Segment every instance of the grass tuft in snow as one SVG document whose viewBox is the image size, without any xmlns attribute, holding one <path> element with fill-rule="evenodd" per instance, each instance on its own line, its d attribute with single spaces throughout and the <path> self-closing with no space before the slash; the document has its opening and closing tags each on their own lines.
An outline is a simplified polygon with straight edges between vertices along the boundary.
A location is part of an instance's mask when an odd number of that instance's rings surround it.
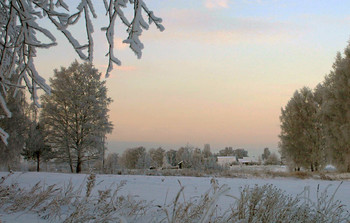
<svg viewBox="0 0 350 223">
<path fill-rule="evenodd" d="M 175 198 L 172 202 L 162 208 L 162 212 L 165 213 L 166 217 L 158 221 L 159 222 L 175 223 L 198 222 L 204 223 L 207 222 L 220 222 L 221 216 L 216 215 L 218 207 L 216 205 L 220 197 L 227 194 L 230 188 L 226 185 L 219 187 L 216 180 L 213 178 L 211 181 L 211 187 L 206 193 L 202 195 L 198 198 L 192 198 L 187 201 L 184 194 L 184 186 L 181 185 L 181 182 L 179 182 L 180 186 L 180 189 Z M 183 202 L 180 202 L 181 195 L 183 198 Z"/>
<path fill-rule="evenodd" d="M 145 215 L 150 205 L 144 201 L 136 201 L 132 196 L 118 196 L 118 192 L 125 184 L 124 180 L 112 189 L 103 190 L 96 193 L 92 192 L 94 188 L 96 179 L 95 175 L 92 174 L 87 178 L 86 191 L 84 195 L 81 184 L 76 190 L 70 181 L 68 185 L 58 189 L 55 185 L 51 185 L 45 188 L 39 182 L 29 189 L 19 188 L 17 184 L 6 185 L 4 182 L 10 175 L 3 177 L 0 182 L 0 209 L 9 214 L 13 214 L 17 213 L 21 215 L 28 213 L 37 213 L 40 218 L 52 222 L 136 222 L 141 217 Z"/>
<path fill-rule="evenodd" d="M 337 188 L 330 197 L 326 187 L 324 192 L 317 191 L 317 200 L 313 202 L 310 198 L 310 189 L 306 187 L 302 193 L 295 197 L 290 196 L 285 194 L 283 190 L 279 189 L 272 185 L 257 186 L 257 185 L 252 188 L 248 186 L 241 188 L 240 195 L 235 204 L 231 208 L 231 212 L 226 220 L 233 222 L 303 222 L 307 223 L 328 222 L 349 222 L 350 217 L 349 213 L 341 203 L 340 201 L 335 201 L 334 198 Z"/>
<path fill-rule="evenodd" d="M 38 218 L 50 222 L 129 222 L 192 223 L 247 222 L 251 223 L 260 222 L 279 222 L 334 223 L 349 222 L 350 215 L 345 206 L 334 198 L 340 185 L 334 192 L 330 193 L 328 187 L 323 191 L 317 190 L 316 199 L 311 199 L 310 188 L 305 188 L 302 193 L 296 196 L 287 195 L 284 191 L 268 184 L 261 186 L 256 185 L 252 187 L 247 186 L 240 188 L 239 197 L 229 196 L 229 186 L 225 185 L 220 186 L 215 178 L 211 178 L 211 187 L 207 192 L 198 197 L 191 197 L 186 199 L 183 186 L 179 180 L 180 188 L 174 199 L 170 202 L 165 201 L 163 206 L 158 206 L 136 199 L 132 196 L 122 196 L 118 193 L 125 184 L 125 180 L 104 190 L 96 190 L 96 175 L 91 174 L 87 177 L 85 185 L 74 187 L 71 181 L 66 185 L 59 187 L 55 185 L 44 186 L 39 182 L 29 189 L 19 188 L 17 184 L 5 184 L 11 173 L 7 176 L 0 179 L 0 211 L 12 215 L 16 214 L 21 215 L 37 213 Z M 221 210 L 217 203 L 224 196 L 232 197 L 232 203 L 229 209 Z"/>
</svg>

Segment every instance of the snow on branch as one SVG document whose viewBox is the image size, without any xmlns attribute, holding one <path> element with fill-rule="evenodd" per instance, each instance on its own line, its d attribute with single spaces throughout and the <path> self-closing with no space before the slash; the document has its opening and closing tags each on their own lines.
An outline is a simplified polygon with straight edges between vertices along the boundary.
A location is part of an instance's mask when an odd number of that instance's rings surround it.
<svg viewBox="0 0 350 223">
<path fill-rule="evenodd" d="M 60 31 L 69 42 L 82 60 L 93 61 L 93 49 L 94 45 L 92 35 L 94 31 L 91 19 L 97 17 L 94 7 L 94 3 L 90 0 L 81 0 L 75 10 L 71 12 L 66 0 L 0 0 L 0 105 L 1 109 L 0 118 L 11 117 L 11 113 L 7 107 L 5 98 L 8 93 L 9 88 L 27 88 L 35 104 L 39 105 L 38 101 L 37 90 L 40 89 L 48 93 L 50 92 L 50 87 L 45 83 L 45 79 L 40 76 L 35 67 L 33 59 L 36 55 L 36 48 L 48 48 L 57 45 L 56 38 L 50 30 L 46 29 L 37 23 L 38 20 L 48 20 Z M 123 42 L 128 44 L 138 58 L 141 58 L 143 45 L 140 39 L 143 30 L 147 30 L 150 24 L 154 24 L 161 31 L 163 31 L 162 20 L 154 15 L 147 7 L 143 0 L 103 0 L 107 16 L 109 20 L 108 26 L 100 29 L 106 32 L 106 37 L 109 47 L 107 55 L 108 57 L 108 67 L 106 71 L 106 78 L 113 68 L 113 64 L 121 65 L 121 61 L 114 55 L 114 31 L 118 17 L 127 28 L 128 37 Z M 76 24 L 81 18 L 85 24 L 85 32 L 86 38 L 84 42 L 79 41 L 69 30 L 70 27 Z M 127 18 L 123 12 L 129 7 L 133 7 L 133 14 L 132 18 Z M 0 128 L 0 137 L 5 144 L 8 136 L 6 132 Z M 16 80 L 11 76 L 16 72 L 18 74 Z M 141 13 L 143 12 L 148 19 L 147 23 Z"/>
</svg>

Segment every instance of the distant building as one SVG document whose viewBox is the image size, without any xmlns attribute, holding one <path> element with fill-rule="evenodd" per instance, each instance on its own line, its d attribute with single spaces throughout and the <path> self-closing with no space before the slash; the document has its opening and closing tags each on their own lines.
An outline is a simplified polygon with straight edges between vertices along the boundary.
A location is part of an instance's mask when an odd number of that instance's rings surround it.
<svg viewBox="0 0 350 223">
<path fill-rule="evenodd" d="M 242 159 L 238 159 L 238 162 L 242 165 L 254 165 L 259 164 L 259 160 L 255 157 L 254 156 L 252 157 L 243 157 Z"/>
<path fill-rule="evenodd" d="M 227 165 L 231 165 L 235 163 L 237 163 L 237 157 L 235 156 L 218 156 L 217 158 L 217 162 L 218 164 L 223 166 Z"/>
<path fill-rule="evenodd" d="M 178 164 L 178 169 L 182 169 L 183 167 L 183 161 L 180 161 Z"/>
</svg>

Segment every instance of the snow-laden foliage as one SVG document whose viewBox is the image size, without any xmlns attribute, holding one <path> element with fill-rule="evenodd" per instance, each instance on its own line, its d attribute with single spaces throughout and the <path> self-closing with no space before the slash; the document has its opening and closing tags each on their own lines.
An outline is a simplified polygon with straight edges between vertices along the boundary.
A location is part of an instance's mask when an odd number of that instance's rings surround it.
<svg viewBox="0 0 350 223">
<path fill-rule="evenodd" d="M 10 118 L 0 119 L 0 125 L 10 136 L 7 141 L 7 145 L 6 145 L 0 141 L 0 168 L 4 168 L 8 169 L 15 168 L 19 165 L 20 161 L 20 153 L 25 145 L 25 141 L 27 137 L 27 127 L 30 122 L 29 118 L 26 111 L 28 108 L 28 104 L 26 103 L 25 96 L 23 90 L 19 90 L 14 98 L 12 95 L 8 95 L 5 98 L 8 107 L 12 112 L 12 117 Z M 9 90 L 13 92 L 14 88 Z"/>
<path fill-rule="evenodd" d="M 94 7 L 94 3 L 90 0 L 80 0 L 76 9 L 71 10 L 67 0 L 0 0 L 0 103 L 2 110 L 0 118 L 11 117 L 11 112 L 8 108 L 5 99 L 10 87 L 19 88 L 27 87 L 35 103 L 38 104 L 37 90 L 42 89 L 46 92 L 50 92 L 50 88 L 45 82 L 38 72 L 35 67 L 34 59 L 38 48 L 48 48 L 57 45 L 56 38 L 51 31 L 42 26 L 38 21 L 43 20 L 51 23 L 60 31 L 73 47 L 80 58 L 87 61 L 92 61 L 94 44 L 92 36 L 94 30 L 91 18 L 97 17 Z M 128 37 L 124 40 L 136 54 L 139 59 L 142 54 L 143 45 L 139 38 L 143 30 L 148 29 L 150 24 L 154 23 L 159 30 L 163 32 L 162 20 L 154 15 L 143 0 L 103 0 L 107 16 L 109 20 L 108 26 L 100 28 L 106 32 L 106 38 L 109 45 L 109 49 L 106 55 L 109 59 L 106 75 L 107 77 L 113 68 L 114 63 L 120 65 L 120 60 L 114 56 L 114 31 L 118 18 L 127 28 Z M 68 29 L 81 20 L 85 23 L 85 27 L 86 41 L 80 42 Z M 8 134 L 0 127 L 0 137 L 3 142 L 7 143 Z M 133 15 L 131 19 L 127 17 L 123 12 L 129 7 L 133 7 Z M 11 76 L 15 73 L 19 74 L 18 78 L 11 80 Z M 146 22 L 143 15 L 148 18 L 148 22 Z M 24 80 L 25 86 L 21 85 Z"/>
<path fill-rule="evenodd" d="M 304 88 L 296 92 L 288 103 L 280 116 L 281 122 L 280 146 L 282 154 L 287 160 L 292 162 L 296 167 L 302 167 L 313 170 L 320 170 L 320 167 L 324 166 L 326 161 L 336 166 L 338 171 L 343 171 L 350 172 L 350 72 L 350 44 L 344 49 L 344 54 L 338 53 L 333 64 L 333 68 L 322 83 L 318 84 L 314 90 Z"/>
<path fill-rule="evenodd" d="M 333 65 L 333 69 L 319 88 L 323 92 L 322 116 L 324 124 L 325 135 L 327 148 L 329 149 L 333 162 L 339 170 L 350 172 L 350 45 L 344 50 L 344 57 L 338 52 L 335 63 Z"/>
<path fill-rule="evenodd" d="M 306 87 L 296 91 L 293 96 L 287 104 L 284 109 L 281 109 L 281 114 L 280 118 L 281 124 L 281 132 L 279 136 L 280 140 L 279 145 L 282 156 L 286 158 L 291 167 L 299 169 L 301 167 L 315 171 L 319 170 L 325 164 L 325 155 L 324 138 L 322 132 L 322 125 L 320 115 L 320 102 L 317 98 L 312 90 Z"/>
</svg>

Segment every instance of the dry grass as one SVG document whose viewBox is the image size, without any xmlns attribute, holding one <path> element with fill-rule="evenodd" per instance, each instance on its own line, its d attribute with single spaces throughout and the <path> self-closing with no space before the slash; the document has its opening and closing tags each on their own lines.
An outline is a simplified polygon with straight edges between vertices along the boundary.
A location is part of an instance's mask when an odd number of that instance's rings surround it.
<svg viewBox="0 0 350 223">
<path fill-rule="evenodd" d="M 339 201 L 335 201 L 334 198 L 337 189 L 329 196 L 327 189 L 323 192 L 317 191 L 317 201 L 312 201 L 308 196 L 310 193 L 309 189 L 305 189 L 302 193 L 295 197 L 290 196 L 285 194 L 285 192 L 271 185 L 265 185 L 263 186 L 255 186 L 251 188 L 247 186 L 241 189 L 240 196 L 236 204 L 231 209 L 232 211 L 226 221 L 231 222 L 303 222 L 307 223 L 330 222 L 349 222 L 350 217 L 349 213 Z"/>
<path fill-rule="evenodd" d="M 66 186 L 59 188 L 54 185 L 43 188 L 39 182 L 29 189 L 19 188 L 17 184 L 4 185 L 5 181 L 10 175 L 1 179 L 0 184 L 0 209 L 9 214 L 20 213 L 24 214 L 28 212 L 37 213 L 39 217 L 48 221 L 53 222 L 132 222 L 136 221 L 139 217 L 143 216 L 151 205 L 144 201 L 137 201 L 130 197 L 119 196 L 118 192 L 126 182 L 120 182 L 113 190 L 109 189 L 102 191 L 97 191 L 97 194 L 92 192 L 94 188 L 96 179 L 94 174 L 90 175 L 87 180 L 85 193 L 83 193 L 83 185 L 75 189 L 71 182 Z"/>
<path fill-rule="evenodd" d="M 215 178 L 211 178 L 211 188 L 199 197 L 186 199 L 184 192 L 184 186 L 179 182 L 180 189 L 175 198 L 170 203 L 165 202 L 163 206 L 156 206 L 151 203 L 137 200 L 130 196 L 123 196 L 117 195 L 126 182 L 122 182 L 105 190 L 95 191 L 96 177 L 93 173 L 88 176 L 84 191 L 84 184 L 76 188 L 70 183 L 60 188 L 54 185 L 44 187 L 39 183 L 28 189 L 19 188 L 17 184 L 5 184 L 6 179 L 12 174 L 0 179 L 0 211 L 10 214 L 36 213 L 38 217 L 49 222 L 148 222 L 171 223 L 191 223 L 247 222 L 251 223 L 264 222 L 301 222 L 312 223 L 349 222 L 350 215 L 342 203 L 333 199 L 337 189 L 331 194 L 327 188 L 321 193 L 318 188 L 316 201 L 309 198 L 311 190 L 307 188 L 297 196 L 286 195 L 284 191 L 271 185 L 258 186 L 241 188 L 239 197 L 235 197 L 228 194 L 229 189 L 227 185 L 219 186 Z M 224 196 L 232 197 L 232 202 L 229 210 L 220 210 L 217 204 L 219 199 Z"/>
<path fill-rule="evenodd" d="M 309 187 L 297 196 L 293 197 L 285 194 L 283 190 L 277 188 L 272 185 L 257 186 L 251 187 L 248 186 L 241 188 L 239 197 L 230 196 L 228 193 L 229 188 L 225 185 L 219 187 L 214 179 L 212 179 L 212 188 L 198 199 L 180 202 L 179 201 L 184 189 L 181 185 L 180 190 L 172 203 L 162 209 L 166 215 L 160 222 L 180 223 L 184 222 L 188 223 L 201 222 L 221 223 L 225 222 L 247 222 L 251 223 L 288 222 L 323 223 L 334 223 L 332 222 L 344 223 L 349 222 L 350 217 L 349 213 L 341 203 L 333 199 L 337 189 L 332 194 L 326 190 L 322 192 L 317 189 L 317 197 L 316 201 L 312 201 L 309 196 L 310 192 Z M 221 196 L 229 196 L 234 199 L 230 208 L 219 215 L 216 204 Z"/>
<path fill-rule="evenodd" d="M 219 187 L 216 180 L 212 178 L 211 183 L 211 188 L 199 198 L 191 198 L 190 200 L 186 200 L 183 192 L 184 188 L 179 181 L 180 189 L 177 195 L 173 201 L 166 205 L 161 209 L 162 214 L 163 216 L 165 212 L 165 217 L 156 222 L 164 223 L 162 222 L 173 223 L 208 222 L 221 222 L 223 217 L 217 214 L 217 203 L 220 197 L 228 193 L 230 188 L 226 185 Z M 179 201 L 181 196 L 183 196 L 183 201 L 181 202 Z"/>
</svg>

